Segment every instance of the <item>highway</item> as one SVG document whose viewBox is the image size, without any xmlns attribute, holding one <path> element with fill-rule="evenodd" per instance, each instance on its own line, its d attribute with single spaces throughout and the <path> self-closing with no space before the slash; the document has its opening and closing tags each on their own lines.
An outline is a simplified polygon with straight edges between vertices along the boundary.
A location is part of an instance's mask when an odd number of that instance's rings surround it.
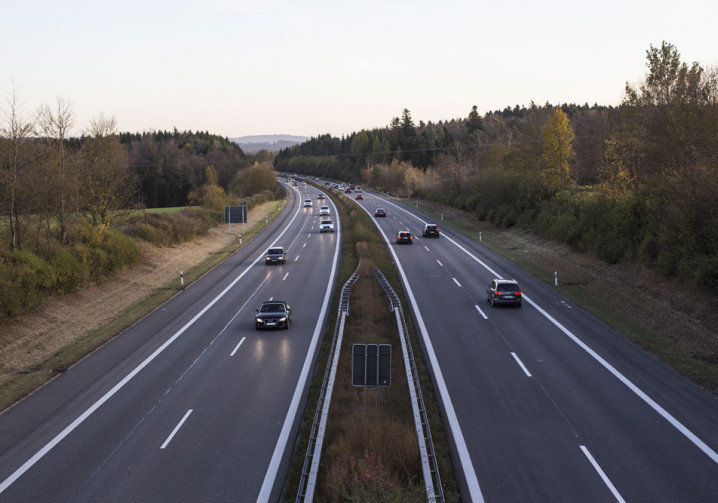
<svg viewBox="0 0 718 503">
<path fill-rule="evenodd" d="M 229 258 L 150 315 L 0 415 L 0 502 L 277 501 L 281 492 L 304 403 L 337 270 L 341 226 L 337 224 L 337 232 L 320 234 L 316 189 L 290 186 L 287 207 L 267 229 Z M 289 330 L 255 331 L 254 310 L 267 299 L 284 299 L 293 307 L 293 323 Z M 283 246 L 287 252 L 287 264 L 274 266 L 264 265 L 264 251 L 271 245 Z M 304 197 L 314 199 L 313 208 L 302 207 Z"/>
<path fill-rule="evenodd" d="M 547 286 L 475 241 L 466 238 L 417 211 L 366 191 L 364 200 L 356 202 L 371 214 L 380 205 L 388 210 L 387 218 L 374 218 L 389 243 L 413 309 L 423 351 L 432 370 L 436 395 L 442 400 L 455 467 L 465 501 L 513 502 L 716 501 L 718 495 L 718 400 L 630 342 Z M 491 307 L 486 301 L 486 288 L 493 277 L 517 278 L 524 295 L 523 307 Z M 440 224 L 441 238 L 421 238 L 424 223 Z M 393 243 L 397 230 L 409 229 L 415 237 L 412 245 Z"/>
</svg>

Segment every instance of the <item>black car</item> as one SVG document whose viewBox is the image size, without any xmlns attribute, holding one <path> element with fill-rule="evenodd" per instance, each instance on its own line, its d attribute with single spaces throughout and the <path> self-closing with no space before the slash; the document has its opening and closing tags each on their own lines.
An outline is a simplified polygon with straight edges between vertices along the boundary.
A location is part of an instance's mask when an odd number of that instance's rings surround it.
<svg viewBox="0 0 718 503">
<path fill-rule="evenodd" d="M 257 330 L 269 328 L 281 328 L 288 329 L 292 320 L 292 311 L 290 306 L 284 301 L 275 301 L 266 301 L 256 310 L 255 319 L 255 326 Z"/>
<path fill-rule="evenodd" d="M 374 216 L 377 217 L 386 217 L 387 214 L 385 209 L 383 208 L 376 208 Z"/>
<path fill-rule="evenodd" d="M 487 302 L 490 302 L 493 307 L 500 304 L 507 304 L 521 307 L 522 299 L 522 293 L 516 280 L 499 279 L 495 278 L 488 286 L 487 295 Z"/>
<path fill-rule="evenodd" d="M 286 263 L 286 255 L 282 247 L 273 247 L 268 249 L 265 255 L 265 262 L 267 265 L 274 264 L 282 264 Z"/>
<path fill-rule="evenodd" d="M 413 244 L 413 237 L 410 232 L 411 231 L 405 230 L 404 231 L 400 231 L 397 233 L 396 242 L 398 244 Z"/>
<path fill-rule="evenodd" d="M 434 237 L 438 238 L 440 237 L 440 233 L 439 228 L 437 225 L 433 224 L 426 224 L 424 227 L 422 234 L 423 237 Z"/>
</svg>

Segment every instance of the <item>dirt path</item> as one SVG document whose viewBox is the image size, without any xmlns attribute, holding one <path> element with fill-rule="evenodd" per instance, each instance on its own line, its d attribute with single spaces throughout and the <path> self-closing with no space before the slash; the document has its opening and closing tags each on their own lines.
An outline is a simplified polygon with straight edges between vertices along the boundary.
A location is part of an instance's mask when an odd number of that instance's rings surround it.
<svg viewBox="0 0 718 503">
<path fill-rule="evenodd" d="M 180 271 L 186 271 L 207 259 L 209 255 L 219 252 L 236 240 L 236 235 L 227 233 L 226 225 L 219 225 L 204 236 L 193 241 L 170 247 L 157 247 L 143 243 L 140 261 L 136 266 L 119 272 L 115 277 L 99 285 L 91 284 L 78 293 L 48 301 L 34 310 L 10 320 L 0 321 L 0 385 L 19 373 L 28 371 L 64 347 L 110 322 L 125 310 L 150 296 L 158 289 L 175 280 L 179 283 Z M 262 220 L 276 203 L 270 202 L 252 209 L 248 215 L 247 228 Z"/>
</svg>

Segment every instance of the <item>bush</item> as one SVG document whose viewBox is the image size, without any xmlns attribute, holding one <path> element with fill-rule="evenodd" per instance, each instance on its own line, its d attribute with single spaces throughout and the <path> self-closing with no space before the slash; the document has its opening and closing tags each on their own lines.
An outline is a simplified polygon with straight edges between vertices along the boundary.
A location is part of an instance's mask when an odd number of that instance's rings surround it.
<svg viewBox="0 0 718 503">
<path fill-rule="evenodd" d="M 61 249 L 50 261 L 50 265 L 54 271 L 56 279 L 55 290 L 59 295 L 63 295 L 75 292 L 79 290 L 84 280 L 84 269 L 82 264 L 68 249 Z"/>
<path fill-rule="evenodd" d="M 0 315 L 5 317 L 14 316 L 31 309 L 39 305 L 52 288 L 56 280 L 54 270 L 43 260 L 29 251 L 16 251 L 0 253 Z"/>
<path fill-rule="evenodd" d="M 107 230 L 105 233 L 104 240 L 99 247 L 106 252 L 108 257 L 108 261 L 109 271 L 114 271 L 124 266 L 136 264 L 138 260 L 140 252 L 139 247 L 131 238 L 117 231 Z"/>
<path fill-rule="evenodd" d="M 171 214 L 145 213 L 133 217 L 124 229 L 125 233 L 131 236 L 139 238 L 158 246 L 168 246 L 191 240 L 207 233 L 209 229 L 215 226 L 222 216 L 207 210 L 184 209 L 179 212 Z"/>
</svg>

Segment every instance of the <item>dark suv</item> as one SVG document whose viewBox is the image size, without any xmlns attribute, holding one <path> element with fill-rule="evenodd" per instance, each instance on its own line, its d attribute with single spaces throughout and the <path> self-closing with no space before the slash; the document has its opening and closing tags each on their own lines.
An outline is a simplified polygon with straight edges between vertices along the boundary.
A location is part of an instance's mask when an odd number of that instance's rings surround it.
<svg viewBox="0 0 718 503">
<path fill-rule="evenodd" d="M 413 237 L 410 232 L 411 231 L 406 230 L 404 231 L 398 231 L 396 239 L 396 243 L 401 244 L 413 244 Z"/>
<path fill-rule="evenodd" d="M 439 238 L 440 236 L 439 228 L 437 225 L 433 224 L 426 224 L 422 233 L 423 237 L 434 237 Z"/>
<path fill-rule="evenodd" d="M 255 326 L 257 330 L 268 328 L 281 328 L 288 329 L 292 320 L 292 311 L 290 306 L 284 301 L 266 301 L 256 310 L 255 319 Z"/>
<path fill-rule="evenodd" d="M 487 295 L 487 301 L 490 302 L 493 307 L 499 304 L 510 304 L 521 308 L 522 298 L 522 293 L 516 280 L 498 279 L 494 278 L 488 286 Z"/>
</svg>

